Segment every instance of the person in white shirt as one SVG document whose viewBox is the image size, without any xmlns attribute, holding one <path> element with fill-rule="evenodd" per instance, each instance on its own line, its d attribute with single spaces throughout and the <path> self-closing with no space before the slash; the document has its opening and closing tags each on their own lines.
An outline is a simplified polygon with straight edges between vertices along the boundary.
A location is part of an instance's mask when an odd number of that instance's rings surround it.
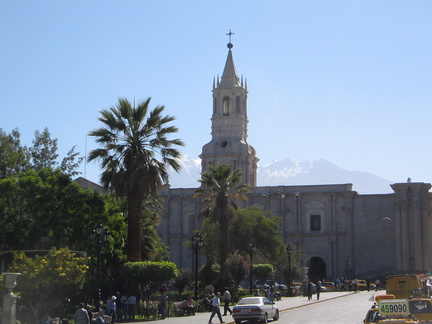
<svg viewBox="0 0 432 324">
<path fill-rule="evenodd" d="M 231 299 L 231 295 L 227 287 L 225 287 L 223 296 L 224 306 L 224 312 L 223 316 L 227 315 L 228 311 L 232 316 L 232 311 L 229 306 L 229 305 Z"/>
<path fill-rule="evenodd" d="M 221 313 L 220 310 L 220 294 L 218 291 L 212 300 L 212 312 L 209 320 L 209 324 L 213 323 L 212 322 L 212 319 L 216 313 L 220 321 L 220 323 L 225 323 L 222 319 Z"/>
<path fill-rule="evenodd" d="M 135 311 L 136 297 L 132 294 L 128 297 L 127 301 L 128 307 L 128 319 L 131 320 L 135 320 Z"/>
</svg>

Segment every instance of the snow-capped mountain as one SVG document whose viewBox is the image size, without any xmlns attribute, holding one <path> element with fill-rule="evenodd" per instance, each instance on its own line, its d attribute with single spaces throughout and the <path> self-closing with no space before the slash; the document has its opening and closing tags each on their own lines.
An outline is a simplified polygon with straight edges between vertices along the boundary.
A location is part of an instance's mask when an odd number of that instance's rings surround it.
<svg viewBox="0 0 432 324">
<path fill-rule="evenodd" d="M 264 166 L 258 166 L 257 179 L 258 186 L 297 185 L 309 185 L 338 184 L 353 183 L 353 190 L 363 194 L 380 194 L 393 192 L 389 184 L 394 183 L 367 172 L 351 171 L 340 168 L 324 159 L 311 162 L 306 161 L 300 162 L 295 162 L 287 158 L 279 160 L 276 160 Z M 201 159 L 192 159 L 186 155 L 182 155 L 180 163 L 182 168 L 179 174 L 171 170 L 169 171 L 171 188 L 197 188 L 199 185 L 198 179 L 200 179 L 201 163 Z"/>
<path fill-rule="evenodd" d="M 353 190 L 363 194 L 372 194 L 391 193 L 392 191 L 390 184 L 394 182 L 389 181 L 367 172 L 351 171 L 340 168 L 324 159 L 311 162 L 294 162 L 289 159 L 281 159 L 259 167 L 257 175 L 257 181 L 258 185 L 263 186 L 290 185 L 310 185 L 353 183 Z"/>
<path fill-rule="evenodd" d="M 169 182 L 172 188 L 198 188 L 200 184 L 198 180 L 201 176 L 201 159 L 193 159 L 188 156 L 184 154 L 181 154 L 180 164 L 181 168 L 179 174 L 172 169 L 170 167 L 168 171 L 169 175 Z"/>
</svg>

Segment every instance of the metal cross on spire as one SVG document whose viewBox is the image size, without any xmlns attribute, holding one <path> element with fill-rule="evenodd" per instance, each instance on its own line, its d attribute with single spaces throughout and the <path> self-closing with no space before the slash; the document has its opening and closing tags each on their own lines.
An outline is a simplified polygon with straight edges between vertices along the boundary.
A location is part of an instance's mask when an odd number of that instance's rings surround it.
<svg viewBox="0 0 432 324">
<path fill-rule="evenodd" d="M 231 30 L 230 28 L 229 33 L 225 34 L 229 36 L 229 43 L 231 43 L 231 36 L 236 33 L 232 33 Z"/>
</svg>

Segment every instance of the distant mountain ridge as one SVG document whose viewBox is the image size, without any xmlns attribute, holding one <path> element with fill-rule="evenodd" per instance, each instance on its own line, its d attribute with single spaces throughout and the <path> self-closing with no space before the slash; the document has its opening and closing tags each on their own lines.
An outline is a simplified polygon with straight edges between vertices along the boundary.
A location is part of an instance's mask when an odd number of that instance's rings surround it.
<svg viewBox="0 0 432 324">
<path fill-rule="evenodd" d="M 390 186 L 393 182 L 382 178 L 367 172 L 345 170 L 324 159 L 310 162 L 306 161 L 300 162 L 295 162 L 287 158 L 276 160 L 263 166 L 258 166 L 257 177 L 257 186 L 264 186 L 293 185 L 311 185 L 338 184 L 353 183 L 353 190 L 362 194 L 384 194 L 393 192 Z M 182 154 L 180 162 L 182 168 L 179 174 L 171 170 L 169 171 L 170 179 L 171 188 L 195 188 L 199 187 L 199 183 L 201 168 L 201 159 L 193 159 L 186 155 Z"/>
</svg>

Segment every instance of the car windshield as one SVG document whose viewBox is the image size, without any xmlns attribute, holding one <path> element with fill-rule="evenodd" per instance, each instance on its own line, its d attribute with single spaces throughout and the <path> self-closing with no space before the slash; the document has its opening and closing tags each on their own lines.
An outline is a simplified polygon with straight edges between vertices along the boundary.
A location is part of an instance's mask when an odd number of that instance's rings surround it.
<svg viewBox="0 0 432 324">
<path fill-rule="evenodd" d="M 421 313 L 431 313 L 432 311 L 432 309 L 431 304 L 429 300 L 425 301 L 418 301 L 412 300 L 414 301 L 409 301 L 409 305 L 410 313 L 416 314 Z"/>
<path fill-rule="evenodd" d="M 260 304 L 260 298 L 245 298 L 241 299 L 238 303 L 238 305 L 242 305 L 255 304 Z"/>
</svg>

